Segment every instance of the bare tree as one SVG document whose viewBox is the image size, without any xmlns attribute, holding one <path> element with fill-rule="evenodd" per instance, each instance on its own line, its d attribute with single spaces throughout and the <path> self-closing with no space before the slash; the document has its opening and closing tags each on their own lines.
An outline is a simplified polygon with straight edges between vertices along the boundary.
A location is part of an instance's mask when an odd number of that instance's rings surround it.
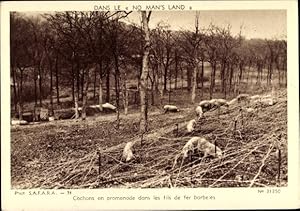
<svg viewBox="0 0 300 211">
<path fill-rule="evenodd" d="M 196 94 L 197 82 L 198 65 L 199 63 L 198 52 L 200 43 L 199 36 L 199 13 L 197 10 L 195 18 L 195 36 L 194 53 L 194 57 L 193 62 L 194 60 L 193 79 L 192 87 L 191 102 L 194 103 L 195 103 Z"/>
<path fill-rule="evenodd" d="M 215 27 L 216 31 L 219 41 L 219 57 L 221 69 L 220 72 L 221 86 L 221 90 L 224 94 L 224 98 L 226 98 L 227 92 L 227 76 L 229 71 L 228 68 L 231 64 L 228 62 L 234 61 L 229 58 L 232 58 L 234 49 L 239 46 L 240 40 L 239 38 L 236 38 L 231 35 L 231 25 L 226 25 L 228 26 L 223 28 L 219 27 Z M 241 82 L 242 75 L 245 61 L 245 51 L 244 49 L 242 50 L 236 54 L 238 56 L 240 63 L 239 62 L 240 72 L 240 76 L 239 78 Z"/>
<path fill-rule="evenodd" d="M 140 131 L 144 133 L 145 132 L 147 131 L 148 127 L 147 106 L 147 84 L 149 69 L 148 63 L 150 47 L 150 37 L 149 22 L 151 14 L 151 11 L 147 12 L 145 11 L 141 11 L 142 21 L 143 30 L 145 35 L 145 40 L 143 56 L 143 64 L 142 73 L 140 79 L 140 100 L 141 104 L 140 125 Z"/>
<path fill-rule="evenodd" d="M 192 32 L 188 31 L 184 31 L 182 34 L 183 39 L 179 40 L 180 44 L 181 44 L 181 48 L 183 48 L 186 55 L 186 59 L 188 64 L 187 75 L 188 85 L 188 89 L 191 85 L 192 92 L 191 93 L 191 103 L 195 103 L 197 84 L 197 78 L 199 67 L 200 60 L 199 57 L 199 52 L 203 39 L 203 34 L 200 33 L 199 22 L 199 15 L 200 15 L 199 11 L 196 11 L 195 20 L 195 30 Z"/>
<path fill-rule="evenodd" d="M 90 69 L 89 65 L 88 65 L 85 72 L 86 78 L 84 86 L 83 100 L 82 103 L 82 112 L 81 116 L 82 120 L 85 120 L 86 118 L 86 111 L 88 98 L 87 96 L 89 84 L 89 74 L 90 70 L 88 69 Z"/>
<path fill-rule="evenodd" d="M 205 43 L 207 51 L 208 62 L 210 63 L 212 69 L 211 71 L 210 86 L 210 90 L 209 95 L 210 93 L 210 99 L 212 98 L 215 86 L 215 79 L 217 66 L 218 58 L 219 58 L 218 51 L 220 44 L 219 45 L 220 40 L 218 36 L 217 29 L 214 25 L 211 24 L 208 29 L 208 35 L 206 36 Z"/>
<path fill-rule="evenodd" d="M 11 23 L 11 32 L 10 36 L 11 36 L 10 42 L 11 50 L 11 68 L 12 72 L 13 84 L 14 102 L 15 112 L 17 113 L 20 120 L 23 118 L 23 103 L 24 99 L 23 92 L 23 87 L 25 76 L 26 70 L 33 65 L 31 59 L 33 55 L 32 48 L 34 41 L 31 34 L 30 27 L 30 21 L 29 21 L 23 17 L 18 13 L 11 13 L 10 19 Z"/>
</svg>

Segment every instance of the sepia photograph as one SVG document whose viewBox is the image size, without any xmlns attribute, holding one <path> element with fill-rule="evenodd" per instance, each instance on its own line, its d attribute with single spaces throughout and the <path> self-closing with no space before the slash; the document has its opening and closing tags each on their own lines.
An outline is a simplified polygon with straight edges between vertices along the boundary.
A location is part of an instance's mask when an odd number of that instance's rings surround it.
<svg viewBox="0 0 300 211">
<path fill-rule="evenodd" d="M 300 204 L 299 191 L 300 177 L 299 160 L 299 50 L 297 1 L 292 0 L 235 1 L 43 1 L 0 2 L 1 54 L 1 210 L 129 210 L 270 209 L 297 208 Z"/>
<path fill-rule="evenodd" d="M 117 11 L 97 6 L 97 10 L 89 11 L 66 10 L 62 11 L 10 11 L 10 41 L 10 172 L 12 189 L 56 189 L 151 188 L 249 188 L 288 187 L 287 102 L 287 43 L 287 10 L 195 10 L 171 11 L 153 10 L 137 11 L 123 10 Z"/>
</svg>

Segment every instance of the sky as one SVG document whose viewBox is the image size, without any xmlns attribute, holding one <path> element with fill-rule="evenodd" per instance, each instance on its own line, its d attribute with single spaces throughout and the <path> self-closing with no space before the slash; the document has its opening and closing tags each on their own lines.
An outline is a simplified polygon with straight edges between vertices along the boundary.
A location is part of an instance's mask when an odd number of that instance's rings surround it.
<svg viewBox="0 0 300 211">
<path fill-rule="evenodd" d="M 210 23 L 219 26 L 226 26 L 230 24 L 232 28 L 231 30 L 233 35 L 239 34 L 239 32 L 242 25 L 242 35 L 249 39 L 254 38 L 263 38 L 271 39 L 275 38 L 280 39 L 286 39 L 287 29 L 287 19 L 285 10 L 219 10 L 214 11 L 210 10 L 211 11 L 200 11 L 199 22 L 200 28 L 204 28 L 208 27 Z M 155 28 L 157 24 L 162 20 L 170 25 L 173 30 L 183 29 L 187 29 L 192 30 L 194 26 L 195 11 L 153 11 L 151 17 L 149 24 L 151 29 Z M 128 17 L 128 21 L 140 24 L 140 14 L 137 12 L 132 12 Z"/>
<path fill-rule="evenodd" d="M 231 31 L 233 35 L 237 35 L 240 31 L 242 25 L 242 35 L 248 39 L 254 38 L 271 39 L 286 39 L 287 35 L 287 19 L 286 10 L 206 10 L 200 12 L 199 20 L 200 28 L 207 28 L 211 22 L 212 24 L 225 27 L 229 24 L 231 25 Z M 149 23 L 150 29 L 155 28 L 159 22 L 163 21 L 169 24 L 172 30 L 177 30 L 181 29 L 188 30 L 193 30 L 194 26 L 196 11 L 152 11 L 151 18 Z M 129 23 L 141 24 L 141 16 L 139 12 L 131 12 L 125 21 Z M 31 12 L 26 15 L 37 15 L 43 12 Z"/>
</svg>

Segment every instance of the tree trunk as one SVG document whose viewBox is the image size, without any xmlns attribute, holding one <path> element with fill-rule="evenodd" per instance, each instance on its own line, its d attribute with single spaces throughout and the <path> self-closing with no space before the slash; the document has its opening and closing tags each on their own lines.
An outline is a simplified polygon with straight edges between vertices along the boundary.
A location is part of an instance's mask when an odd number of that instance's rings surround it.
<svg viewBox="0 0 300 211">
<path fill-rule="evenodd" d="M 117 113 L 116 111 L 117 117 L 117 128 L 119 128 L 120 122 L 120 104 L 119 93 L 120 95 L 119 89 L 120 85 L 119 87 L 119 72 L 118 59 L 119 58 L 115 57 L 115 89 L 116 101 Z"/>
<path fill-rule="evenodd" d="M 158 88 L 160 99 L 160 105 L 163 105 L 163 93 L 164 95 L 163 86 L 163 77 L 162 70 L 162 66 L 163 65 L 159 64 L 158 69 L 159 72 L 158 77 Z"/>
<path fill-rule="evenodd" d="M 247 90 L 249 79 L 250 67 L 248 66 L 247 72 L 246 83 L 246 88 Z"/>
<path fill-rule="evenodd" d="M 39 103 L 41 108 L 42 106 L 42 94 L 43 96 L 42 88 L 42 84 L 41 69 L 41 64 L 39 64 L 38 71 L 39 86 Z"/>
<path fill-rule="evenodd" d="M 154 87 L 155 82 L 154 79 L 151 83 L 151 105 L 154 106 L 155 104 L 155 85 Z"/>
<path fill-rule="evenodd" d="M 240 73 L 239 74 L 239 85 L 242 81 L 243 77 L 243 68 L 244 70 L 243 65 L 244 67 L 243 63 L 240 63 L 239 66 Z"/>
<path fill-rule="evenodd" d="M 238 80 L 239 82 L 237 74 L 234 74 L 234 94 L 237 95 L 238 91 L 237 84 L 238 86 Z"/>
<path fill-rule="evenodd" d="M 192 88 L 191 99 L 191 103 L 193 103 L 194 105 L 196 96 L 197 80 L 198 64 L 198 62 L 196 61 L 193 69 L 192 84 Z"/>
<path fill-rule="evenodd" d="M 181 90 L 183 93 L 184 87 L 184 76 L 183 69 L 180 65 L 181 73 Z"/>
<path fill-rule="evenodd" d="M 145 40 L 142 64 L 142 73 L 140 79 L 140 101 L 141 105 L 140 124 L 140 132 L 145 133 L 148 129 L 147 106 L 147 82 L 149 69 L 148 64 L 148 58 L 150 50 L 150 33 L 148 24 L 151 13 L 151 11 L 148 12 L 148 18 L 147 16 L 147 12 L 145 11 L 141 11 L 143 28 L 145 35 Z"/>
<path fill-rule="evenodd" d="M 252 65 L 252 70 L 250 72 L 250 84 L 252 87 L 253 81 L 253 77 L 255 77 L 254 73 L 255 75 L 254 71 L 254 67 Z"/>
<path fill-rule="evenodd" d="M 281 86 L 281 75 L 280 66 L 277 60 L 276 66 L 278 73 L 278 84 L 280 88 Z"/>
<path fill-rule="evenodd" d="M 97 100 L 99 100 L 98 104 L 99 102 L 99 107 L 100 111 L 103 111 L 103 106 L 102 108 L 103 102 L 103 87 L 102 74 L 103 70 L 102 63 L 102 59 L 99 63 L 99 99 Z"/>
<path fill-rule="evenodd" d="M 79 97 L 80 91 L 80 71 L 79 62 L 77 59 L 77 64 L 76 75 L 76 79 L 77 93 L 76 92 L 78 100 L 80 99 L 80 95 Z"/>
<path fill-rule="evenodd" d="M 54 113 L 53 108 L 53 94 L 52 96 L 53 92 L 53 78 L 52 63 L 51 58 L 49 58 L 49 63 L 50 79 L 50 111 L 49 116 L 53 116 Z"/>
<path fill-rule="evenodd" d="M 155 104 L 155 91 L 157 94 L 158 90 L 158 65 L 155 65 L 153 70 L 152 72 L 153 80 L 151 82 L 151 105 L 154 106 Z"/>
<path fill-rule="evenodd" d="M 97 75 L 97 70 L 95 67 L 94 71 L 94 75 L 93 88 L 93 94 L 94 104 L 96 101 L 96 89 Z"/>
<path fill-rule="evenodd" d="M 260 77 L 259 79 L 260 75 L 260 66 L 258 62 L 256 66 L 257 66 L 256 82 L 256 84 L 259 85 L 260 83 L 260 79 L 259 81 Z"/>
<path fill-rule="evenodd" d="M 140 83 L 140 79 L 142 68 L 142 62 L 140 62 L 141 64 L 139 66 L 138 73 L 140 74 L 137 74 L 137 88 L 135 92 L 134 93 L 134 103 L 136 106 L 139 102 L 139 99 L 138 94 L 139 96 Z"/>
<path fill-rule="evenodd" d="M 83 100 L 83 96 L 84 88 L 85 82 L 84 84 L 85 78 L 84 71 L 83 69 L 81 80 L 81 96 L 80 100 Z"/>
<path fill-rule="evenodd" d="M 168 69 L 166 66 L 164 69 L 164 83 L 163 87 L 164 85 L 163 91 L 166 92 L 167 88 L 167 79 Z"/>
<path fill-rule="evenodd" d="M 175 51 L 175 90 L 177 90 L 177 85 L 178 71 L 178 62 L 177 51 Z"/>
<path fill-rule="evenodd" d="M 78 108 L 79 110 L 78 99 L 78 94 L 77 94 L 79 91 L 77 87 L 76 88 L 76 92 L 74 96 L 75 96 L 74 102 L 75 104 L 75 119 L 78 119 L 79 117 L 79 112 Z"/>
<path fill-rule="evenodd" d="M 191 91 L 192 83 L 192 76 L 190 67 L 188 67 L 187 70 L 187 89 L 189 93 Z"/>
<path fill-rule="evenodd" d="M 243 62 L 240 62 L 239 67 L 240 72 L 239 70 L 238 84 L 237 82 L 238 94 L 240 91 L 240 89 L 243 77 L 243 72 L 244 66 Z"/>
<path fill-rule="evenodd" d="M 22 120 L 23 118 L 22 114 L 23 116 L 23 70 L 24 72 L 23 68 L 19 68 L 20 70 L 20 78 L 19 93 L 19 99 L 18 106 L 19 104 L 18 108 L 19 106 L 18 110 L 19 112 L 18 111 L 19 115 L 19 120 Z"/>
<path fill-rule="evenodd" d="M 106 102 L 110 102 L 110 70 L 111 69 L 107 68 L 106 73 Z"/>
<path fill-rule="evenodd" d="M 87 96 L 88 92 L 89 80 L 89 66 L 86 70 L 86 77 L 84 85 L 82 100 L 82 115 L 81 113 L 82 120 L 85 120 L 86 118 L 86 110 L 88 98 Z"/>
<path fill-rule="evenodd" d="M 201 72 L 197 71 L 196 82 L 197 85 L 196 86 L 197 89 L 200 89 L 201 88 L 200 83 L 201 85 L 200 81 L 201 83 Z"/>
<path fill-rule="evenodd" d="M 210 99 L 212 99 L 215 85 L 215 80 L 216 68 L 216 64 L 214 63 L 210 66 L 212 66 L 211 78 L 210 91 Z"/>
<path fill-rule="evenodd" d="M 171 102 L 171 84 L 172 80 L 171 75 L 171 71 L 169 71 L 169 105 Z"/>
<path fill-rule="evenodd" d="M 57 100 L 57 104 L 60 105 L 59 90 L 59 80 L 58 65 L 58 53 L 56 56 L 55 68 L 56 76 L 56 92 Z"/>
<path fill-rule="evenodd" d="M 72 100 L 75 104 L 75 76 L 74 69 L 74 65 L 73 60 L 71 65 L 72 77 Z"/>
<path fill-rule="evenodd" d="M 270 69 L 270 64 L 267 64 L 267 76 L 266 77 L 267 85 L 269 85 L 269 81 Z"/>
<path fill-rule="evenodd" d="M 204 90 L 204 60 L 202 60 L 201 67 L 201 100 L 203 98 Z"/>
<path fill-rule="evenodd" d="M 226 69 L 225 71 L 226 65 L 226 60 L 223 60 L 221 66 L 221 81 L 222 85 L 221 86 L 221 90 L 224 94 L 225 90 L 225 82 L 226 84 L 225 79 L 226 81 L 225 73 Z"/>
<path fill-rule="evenodd" d="M 251 78 L 250 72 L 251 74 L 251 70 L 252 62 L 250 62 L 248 67 L 247 80 L 247 86 L 248 84 L 250 76 Z"/>
<path fill-rule="evenodd" d="M 224 72 L 225 77 L 224 82 L 224 99 L 228 98 L 227 97 L 227 86 L 228 80 L 229 76 L 228 78 L 229 74 L 229 63 L 226 63 L 225 70 L 225 74 Z"/>
<path fill-rule="evenodd" d="M 270 68 L 269 81 L 270 86 L 272 82 L 273 66 L 273 61 L 271 61 L 270 64 Z"/>
<path fill-rule="evenodd" d="M 229 91 L 231 94 L 232 90 L 232 83 L 234 71 L 234 67 L 231 63 L 230 67 L 229 82 Z"/>
<path fill-rule="evenodd" d="M 140 83 L 140 78 L 142 73 L 143 67 L 143 60 L 142 62 L 143 58 L 141 58 L 139 72 L 137 79 L 138 81 L 137 85 L 139 85 L 137 87 L 139 91 Z"/>
<path fill-rule="evenodd" d="M 260 64 L 259 69 L 260 67 L 259 72 L 260 76 L 259 83 L 261 85 L 263 78 L 263 68 L 264 68 L 263 64 Z"/>
<path fill-rule="evenodd" d="M 128 96 L 127 83 L 127 79 L 126 70 L 123 75 L 122 86 L 123 102 L 124 110 L 124 114 L 127 115 L 128 113 Z"/>
<path fill-rule="evenodd" d="M 15 68 L 13 67 L 11 67 L 13 78 L 13 91 L 14 99 L 13 97 L 14 101 L 14 107 L 15 117 L 17 113 L 17 105 L 18 101 L 17 94 L 16 83 Z"/>
<path fill-rule="evenodd" d="M 34 107 L 37 107 L 37 103 L 38 105 L 37 100 L 38 100 L 37 97 L 38 99 L 37 92 L 37 82 L 36 69 L 34 69 L 34 103 L 35 101 Z"/>
<path fill-rule="evenodd" d="M 74 94 L 75 98 L 74 100 L 75 102 L 75 119 L 78 119 L 79 117 L 79 109 L 78 111 L 79 106 L 78 102 L 79 98 L 79 90 L 80 92 L 79 87 L 79 63 L 77 63 L 76 72 L 76 79 L 75 81 L 76 85 L 76 89 Z"/>
</svg>

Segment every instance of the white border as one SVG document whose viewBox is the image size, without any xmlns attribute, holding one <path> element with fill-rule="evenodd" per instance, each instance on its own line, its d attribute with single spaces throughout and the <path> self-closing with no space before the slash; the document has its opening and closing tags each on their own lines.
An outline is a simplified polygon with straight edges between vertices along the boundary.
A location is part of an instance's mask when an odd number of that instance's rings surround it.
<svg viewBox="0 0 300 211">
<path fill-rule="evenodd" d="M 299 73 L 298 66 L 299 62 L 298 57 L 298 21 L 297 0 L 289 1 L 207 1 L 157 2 L 153 1 L 145 2 L 127 2 L 123 1 L 113 2 L 93 2 L 89 1 L 79 2 L 1 2 L 1 119 L 1 188 L 2 208 L 6 210 L 19 209 L 26 209 L 30 210 L 35 209 L 41 210 L 50 209 L 66 209 L 70 210 L 79 209 L 83 210 L 96 209 L 221 209 L 225 208 L 236 209 L 247 208 L 251 209 L 264 208 L 296 208 L 300 206 L 299 191 L 299 109 L 298 98 L 299 100 L 298 85 Z M 47 11 L 54 10 L 58 11 L 69 10 L 93 10 L 95 4 L 107 5 L 126 5 L 130 7 L 137 4 L 143 5 L 147 4 L 185 4 L 187 9 L 191 4 L 194 10 L 220 10 L 265 9 L 287 9 L 288 69 L 288 188 L 280 188 L 281 194 L 258 194 L 259 189 L 255 188 L 246 189 L 244 188 L 229 188 L 219 189 L 215 188 L 179 189 L 129 189 L 71 190 L 73 195 L 40 196 L 28 196 L 28 190 L 26 197 L 14 195 L 14 191 L 10 189 L 10 97 L 9 32 L 9 11 Z M 178 201 L 174 200 L 170 201 L 118 201 L 105 202 L 101 201 L 73 201 L 72 196 L 109 196 L 127 196 L 131 195 L 156 196 L 170 195 L 172 197 L 179 195 L 215 196 L 216 200 L 198 201 L 191 202 L 182 200 Z"/>
</svg>

